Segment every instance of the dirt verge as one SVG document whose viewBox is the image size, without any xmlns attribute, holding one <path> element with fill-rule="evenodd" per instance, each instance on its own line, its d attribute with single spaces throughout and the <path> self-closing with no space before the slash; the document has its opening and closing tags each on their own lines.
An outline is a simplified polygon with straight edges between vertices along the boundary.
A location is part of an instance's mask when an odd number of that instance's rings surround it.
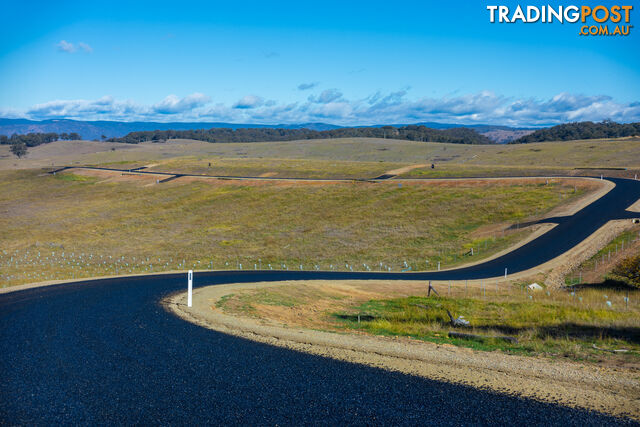
<svg viewBox="0 0 640 427">
<path fill-rule="evenodd" d="M 290 328 L 270 322 L 228 315 L 215 307 L 215 303 L 224 296 L 237 291 L 278 286 L 282 283 L 254 283 L 249 284 L 224 285 L 201 288 L 194 290 L 194 305 L 190 308 L 186 306 L 186 293 L 181 293 L 170 296 L 163 301 L 166 308 L 186 320 L 217 331 L 289 349 L 400 372 L 436 380 L 457 383 L 538 400 L 608 413 L 640 420 L 640 378 L 635 374 L 619 369 L 581 364 L 556 360 L 508 355 L 496 352 L 489 353 L 407 339 L 334 333 L 297 328 Z"/>
</svg>

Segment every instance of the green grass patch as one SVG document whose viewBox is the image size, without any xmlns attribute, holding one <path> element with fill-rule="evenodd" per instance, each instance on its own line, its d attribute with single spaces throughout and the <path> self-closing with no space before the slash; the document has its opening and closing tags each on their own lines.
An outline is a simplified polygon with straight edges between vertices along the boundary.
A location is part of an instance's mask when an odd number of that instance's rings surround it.
<svg viewBox="0 0 640 427">
<path fill-rule="evenodd" d="M 233 298 L 235 294 L 231 293 L 223 296 L 216 302 L 216 306 L 217 308 L 221 308 L 225 307 L 225 306 L 229 300 Z"/>
<path fill-rule="evenodd" d="M 96 178 L 79 175 L 74 174 L 70 173 L 59 173 L 54 175 L 55 179 L 68 182 L 91 183 L 97 182 Z"/>
<path fill-rule="evenodd" d="M 331 313 L 333 319 L 347 329 L 362 330 L 376 335 L 412 337 L 416 339 L 440 343 L 448 343 L 488 351 L 499 349 L 507 352 L 530 355 L 541 354 L 572 357 L 578 359 L 596 359 L 602 354 L 593 348 L 594 344 L 601 348 L 625 348 L 634 351 L 628 356 L 637 359 L 640 348 L 640 319 L 636 308 L 629 310 L 620 305 L 615 309 L 607 306 L 601 294 L 588 296 L 581 301 L 566 294 L 549 296 L 537 293 L 533 299 L 521 299 L 505 296 L 488 300 L 472 298 L 434 297 L 409 297 L 370 301 L 343 311 Z M 447 310 L 455 317 L 462 316 L 471 323 L 469 328 L 451 326 Z M 481 337 L 469 339 L 451 338 L 447 334 L 451 330 L 473 334 Z M 498 336 L 512 336 L 518 339 L 517 344 L 504 341 Z M 619 295 L 611 294 L 607 298 L 616 299 Z M 595 302 L 600 297 L 600 303 Z"/>
</svg>

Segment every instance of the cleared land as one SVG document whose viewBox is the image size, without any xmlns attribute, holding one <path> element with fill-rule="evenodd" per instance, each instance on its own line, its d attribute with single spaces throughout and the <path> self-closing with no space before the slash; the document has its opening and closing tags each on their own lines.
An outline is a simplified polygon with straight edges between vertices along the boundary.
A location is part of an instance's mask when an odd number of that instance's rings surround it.
<svg viewBox="0 0 640 427">
<path fill-rule="evenodd" d="M 47 167 L 53 165 L 108 165 L 127 167 L 137 167 L 155 163 L 154 169 L 165 171 L 164 166 L 176 171 L 226 175 L 275 173 L 279 176 L 322 177 L 352 177 L 358 173 L 363 173 L 359 178 L 371 178 L 382 172 L 418 164 L 429 166 L 411 170 L 402 176 L 415 178 L 453 176 L 501 176 L 561 174 L 594 175 L 600 174 L 633 176 L 640 168 L 640 138 L 537 143 L 516 145 L 470 145 L 416 142 L 385 139 L 348 139 L 255 143 L 211 143 L 176 139 L 166 143 L 145 143 L 136 145 L 87 141 L 55 142 L 30 149 L 26 158 L 19 160 L 11 155 L 8 146 L 0 146 L 0 169 Z M 627 171 L 602 170 L 598 168 L 627 168 Z M 436 169 L 430 168 L 430 163 L 435 163 Z M 584 170 L 575 168 L 597 168 Z"/>
<path fill-rule="evenodd" d="M 574 202 L 597 187 L 592 181 L 528 180 L 405 183 L 400 188 L 397 183 L 301 183 L 181 179 L 157 185 L 155 175 L 146 176 L 85 171 L 60 173 L 54 176 L 31 170 L 0 172 L 0 226 L 2 230 L 0 260 L 4 285 L 93 276 L 153 272 L 190 268 L 203 269 L 303 268 L 371 270 L 435 269 L 438 262 L 445 268 L 482 259 L 507 248 L 534 230 L 510 228 L 514 223 L 536 220 L 561 205 Z"/>
<path fill-rule="evenodd" d="M 608 173 L 632 175 L 640 166 L 640 138 L 623 140 L 532 144 L 516 146 L 469 146 L 401 141 L 356 139 L 238 144 L 217 144 L 189 141 L 133 145 L 92 142 L 56 143 L 32 149 L 27 159 L 19 160 L 6 156 L 7 147 L 0 147 L 0 279 L 3 286 L 86 277 L 193 269 L 245 269 L 406 270 L 445 269 L 489 258 L 532 235 L 537 228 L 516 226 L 566 211 L 599 190 L 596 182 L 561 179 L 420 182 L 425 177 L 598 174 L 594 168 L 628 168 Z M 197 289 L 205 311 L 251 321 L 254 328 L 260 321 L 311 340 L 319 330 L 331 331 L 329 341 L 340 346 L 362 338 L 377 340 L 363 352 L 327 345 L 320 350 L 304 341 L 286 346 L 440 379 L 444 379 L 638 418 L 638 294 L 632 292 L 627 306 L 624 291 L 580 289 L 574 294 L 552 291 L 528 295 L 522 284 L 454 283 L 435 283 L 441 296 L 425 298 L 426 283 L 369 282 L 365 283 L 300 283 L 258 288 L 236 287 L 209 299 L 205 289 Z M 148 171 L 214 175 L 317 178 L 371 178 L 389 172 L 417 180 L 398 182 L 288 182 L 234 181 L 185 177 L 158 185 L 159 176 L 74 169 L 52 176 L 39 169 L 53 165 L 106 165 L 125 169 L 146 166 Z M 470 332 L 479 335 L 511 335 L 518 338 L 517 345 L 493 338 L 449 339 L 446 309 L 471 321 Z M 551 369 L 545 360 L 562 358 L 597 362 L 606 367 L 562 364 Z M 267 334 L 260 339 L 271 344 L 284 342 Z M 468 348 L 494 352 L 490 359 Z M 521 355 L 545 356 L 528 363 Z M 397 354 L 384 353 L 400 344 Z M 632 352 L 610 353 L 622 347 Z M 415 363 L 427 357 L 427 366 Z M 244 335 L 255 338 L 256 329 Z"/>
<path fill-rule="evenodd" d="M 403 163 L 369 162 L 355 162 L 331 160 L 283 159 L 266 158 L 262 159 L 253 158 L 241 159 L 229 158 L 201 159 L 193 157 L 168 160 L 151 166 L 144 171 L 157 172 L 182 173 L 221 176 L 236 176 L 286 178 L 352 179 L 372 178 L 384 174 L 389 168 L 402 167 Z M 118 164 L 113 166 L 118 168 Z"/>
</svg>

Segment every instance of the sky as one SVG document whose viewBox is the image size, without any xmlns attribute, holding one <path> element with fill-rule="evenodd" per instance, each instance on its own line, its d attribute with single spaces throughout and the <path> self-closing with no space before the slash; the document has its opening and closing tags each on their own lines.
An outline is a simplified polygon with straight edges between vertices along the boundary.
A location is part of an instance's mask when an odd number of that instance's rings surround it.
<svg viewBox="0 0 640 427">
<path fill-rule="evenodd" d="M 581 23 L 490 23 L 487 4 L 510 6 L 512 11 L 518 5 L 593 5 L 634 4 L 604 1 L 556 2 L 400 1 L 201 1 L 113 1 L 107 2 L 5 2 L 0 30 L 0 116 L 9 118 L 144 121 L 196 121 L 269 124 L 321 122 L 342 125 L 395 124 L 425 122 L 535 126 L 586 120 L 640 121 L 640 37 L 633 27 L 629 36 L 579 36 Z M 631 26 L 640 23 L 638 7 L 631 12 Z"/>
</svg>

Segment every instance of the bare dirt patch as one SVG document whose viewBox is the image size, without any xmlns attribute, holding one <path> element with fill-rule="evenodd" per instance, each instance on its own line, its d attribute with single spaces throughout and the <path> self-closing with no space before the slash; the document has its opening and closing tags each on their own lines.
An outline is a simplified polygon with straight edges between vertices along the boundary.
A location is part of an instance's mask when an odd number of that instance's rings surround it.
<svg viewBox="0 0 640 427">
<path fill-rule="evenodd" d="M 429 165 L 425 164 L 417 164 L 415 165 L 411 165 L 395 169 L 385 172 L 386 175 L 400 175 L 408 172 L 415 169 L 426 167 Z"/>
<path fill-rule="evenodd" d="M 134 172 L 120 172 L 78 168 L 76 169 L 69 169 L 61 173 L 64 174 L 71 174 L 89 177 L 99 178 L 98 183 L 120 183 L 125 182 L 139 185 L 154 184 L 158 181 L 169 177 L 166 175 L 139 174 Z"/>
</svg>

